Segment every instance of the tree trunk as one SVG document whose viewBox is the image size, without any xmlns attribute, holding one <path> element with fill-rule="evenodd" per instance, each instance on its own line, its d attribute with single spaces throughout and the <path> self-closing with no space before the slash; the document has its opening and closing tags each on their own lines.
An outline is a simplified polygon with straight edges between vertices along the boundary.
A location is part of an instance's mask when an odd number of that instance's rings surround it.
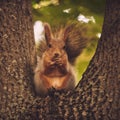
<svg viewBox="0 0 120 120">
<path fill-rule="evenodd" d="M 24 1 L 20 0 L 7 0 L 7 2 L 1 0 L 0 3 L 0 109 L 0 120 L 4 119 L 7 120 L 11 119 L 20 120 L 60 120 L 118 120 L 120 117 L 120 31 L 120 0 L 106 0 L 105 19 L 104 21 L 102 35 L 99 41 L 97 49 L 95 54 L 82 78 L 82 79 L 74 91 L 65 93 L 57 91 L 50 91 L 48 96 L 44 98 L 40 98 L 35 96 L 32 83 L 33 79 L 32 68 L 35 62 L 34 58 L 34 43 L 33 36 L 31 15 L 30 2 L 29 0 Z"/>
<path fill-rule="evenodd" d="M 13 119 L 17 120 L 20 116 L 26 110 L 27 106 L 26 102 L 27 102 L 27 98 L 33 96 L 32 85 L 32 69 L 31 69 L 34 64 L 34 46 L 33 29 L 31 11 L 31 5 L 29 0 L 0 0 L 0 120 L 3 119 L 7 120 L 8 119 Z M 28 99 L 29 102 L 31 100 L 29 99 Z"/>
</svg>

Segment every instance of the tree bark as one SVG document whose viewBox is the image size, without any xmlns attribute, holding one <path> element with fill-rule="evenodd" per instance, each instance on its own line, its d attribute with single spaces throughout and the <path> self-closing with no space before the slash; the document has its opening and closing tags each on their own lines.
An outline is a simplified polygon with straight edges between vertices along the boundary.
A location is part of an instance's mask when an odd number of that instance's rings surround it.
<svg viewBox="0 0 120 120">
<path fill-rule="evenodd" d="M 33 96 L 32 83 L 32 68 L 34 64 L 34 46 L 33 29 L 31 11 L 31 5 L 29 0 L 0 0 L 0 120 L 3 119 L 7 120 L 9 119 L 13 119 L 17 120 L 20 116 L 26 110 L 27 106 L 26 101 L 27 103 L 27 98 Z"/>
<path fill-rule="evenodd" d="M 35 61 L 34 50 L 34 46 L 32 22 L 30 4 L 29 0 L 22 1 L 22 0 L 11 0 L 4 1 L 0 1 L 0 109 L 0 119 L 11 120 L 9 119 L 22 120 L 71 120 L 118 120 L 120 117 L 120 31 L 120 0 L 106 0 L 105 18 L 103 26 L 102 35 L 99 41 L 97 49 L 95 54 L 82 78 L 82 79 L 74 91 L 70 92 L 63 92 L 54 90 L 50 91 L 48 96 L 44 98 L 37 97 L 34 93 L 32 81 L 33 81 L 32 66 L 34 66 Z"/>
</svg>

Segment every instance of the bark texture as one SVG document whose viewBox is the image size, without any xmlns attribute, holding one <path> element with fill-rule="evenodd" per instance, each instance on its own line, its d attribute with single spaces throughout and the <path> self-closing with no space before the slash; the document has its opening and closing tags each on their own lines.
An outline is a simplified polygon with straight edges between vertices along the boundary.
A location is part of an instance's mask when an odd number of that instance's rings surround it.
<svg viewBox="0 0 120 120">
<path fill-rule="evenodd" d="M 31 95 L 33 94 L 31 86 L 32 82 L 32 72 L 31 68 L 33 65 L 34 60 L 33 59 L 34 44 L 33 33 L 32 19 L 30 7 L 31 5 L 29 0 L 1 0 L 0 3 L 0 120 L 4 119 L 6 120 L 10 119 L 14 119 L 17 120 L 25 110 L 27 107 L 27 98 L 32 96 Z"/>
<path fill-rule="evenodd" d="M 46 98 L 42 98 L 35 96 L 32 86 L 32 80 L 31 67 L 34 63 L 34 56 L 33 52 L 34 50 L 34 46 L 30 5 L 30 0 L 13 0 L 11 1 L 7 0 L 7 2 L 3 0 L 4 1 L 0 1 L 0 109 L 0 120 L 8 120 L 12 119 L 19 120 L 118 120 L 120 117 L 120 31 L 120 0 L 106 0 L 105 19 L 104 21 L 102 35 L 99 41 L 97 49 L 95 54 L 82 78 L 82 79 L 74 91 L 65 93 L 60 91 L 51 90 Z"/>
</svg>

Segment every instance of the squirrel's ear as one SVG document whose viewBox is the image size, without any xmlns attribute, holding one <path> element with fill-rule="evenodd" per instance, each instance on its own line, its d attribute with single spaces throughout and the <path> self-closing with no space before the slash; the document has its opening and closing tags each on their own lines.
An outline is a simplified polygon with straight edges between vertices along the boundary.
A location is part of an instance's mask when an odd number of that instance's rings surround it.
<svg viewBox="0 0 120 120">
<path fill-rule="evenodd" d="M 44 23 L 44 28 L 46 41 L 49 42 L 51 39 L 51 29 L 49 24 L 48 23 Z"/>
</svg>

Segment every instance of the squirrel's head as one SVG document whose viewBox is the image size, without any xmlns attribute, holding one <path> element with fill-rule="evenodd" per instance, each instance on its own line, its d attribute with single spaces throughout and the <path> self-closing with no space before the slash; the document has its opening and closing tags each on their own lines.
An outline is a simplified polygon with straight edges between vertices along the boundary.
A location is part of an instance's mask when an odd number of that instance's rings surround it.
<svg viewBox="0 0 120 120">
<path fill-rule="evenodd" d="M 47 45 L 47 50 L 45 52 L 46 55 L 49 55 L 47 56 L 54 60 L 55 59 L 57 59 L 65 57 L 67 58 L 66 47 L 66 39 L 64 34 L 60 33 L 59 32 L 59 36 L 53 36 L 51 29 L 49 25 L 50 24 L 45 23 L 44 26 L 45 33 L 45 37 Z"/>
</svg>

